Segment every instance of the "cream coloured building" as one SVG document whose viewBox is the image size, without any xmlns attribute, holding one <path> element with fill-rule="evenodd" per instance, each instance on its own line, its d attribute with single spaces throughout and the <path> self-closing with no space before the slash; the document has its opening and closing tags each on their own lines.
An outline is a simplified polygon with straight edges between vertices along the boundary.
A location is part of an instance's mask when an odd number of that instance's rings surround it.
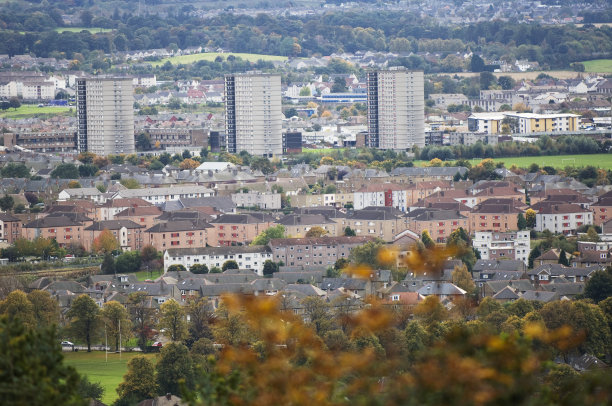
<svg viewBox="0 0 612 406">
<path fill-rule="evenodd" d="M 264 74 L 256 72 L 238 74 L 225 75 L 225 101 L 227 148 L 229 152 L 238 153 L 244 150 L 252 155 L 269 157 L 282 155 L 282 121 L 281 96 L 281 79 L 279 74 Z"/>
<path fill-rule="evenodd" d="M 135 152 L 134 133 L 134 111 L 133 107 L 134 101 L 132 78 L 82 78 L 78 79 L 76 85 L 78 150 L 92 152 L 99 155 L 120 154 L 130 154 Z"/>
<path fill-rule="evenodd" d="M 410 71 L 398 67 L 387 70 L 372 71 L 367 74 L 368 110 L 368 131 L 366 143 L 369 147 L 382 149 L 407 150 L 414 146 L 425 147 L 424 120 L 424 77 L 422 71 Z"/>
</svg>

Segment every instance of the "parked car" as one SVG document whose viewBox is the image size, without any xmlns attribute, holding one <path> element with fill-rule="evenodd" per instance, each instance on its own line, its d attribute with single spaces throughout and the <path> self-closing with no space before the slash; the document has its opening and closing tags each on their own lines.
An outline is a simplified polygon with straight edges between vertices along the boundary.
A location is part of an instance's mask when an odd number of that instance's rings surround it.
<svg viewBox="0 0 612 406">
<path fill-rule="evenodd" d="M 61 344 L 63 346 L 74 346 L 74 344 L 72 342 L 68 341 L 62 341 Z"/>
<path fill-rule="evenodd" d="M 163 347 L 163 343 L 158 341 L 156 343 L 155 341 L 152 345 L 152 347 L 156 347 L 159 348 Z"/>
</svg>

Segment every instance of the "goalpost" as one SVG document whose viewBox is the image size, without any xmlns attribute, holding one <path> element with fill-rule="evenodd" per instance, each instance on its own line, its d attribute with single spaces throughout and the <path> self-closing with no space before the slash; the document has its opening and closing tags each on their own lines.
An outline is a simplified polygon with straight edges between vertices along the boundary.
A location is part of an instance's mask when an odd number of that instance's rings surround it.
<svg viewBox="0 0 612 406">
<path fill-rule="evenodd" d="M 573 167 L 574 165 L 575 167 L 575 158 L 565 158 L 561 160 L 562 165 L 567 161 L 568 163 L 571 162 Z M 565 166 L 567 166 L 566 164 Z"/>
</svg>

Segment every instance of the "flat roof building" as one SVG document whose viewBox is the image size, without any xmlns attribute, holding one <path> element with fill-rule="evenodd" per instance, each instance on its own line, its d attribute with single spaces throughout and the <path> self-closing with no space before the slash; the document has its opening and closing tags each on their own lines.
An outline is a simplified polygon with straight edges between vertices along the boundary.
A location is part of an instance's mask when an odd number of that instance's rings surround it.
<svg viewBox="0 0 612 406">
<path fill-rule="evenodd" d="M 79 78 L 76 83 L 77 121 L 77 146 L 79 152 L 87 151 L 104 156 L 111 154 L 131 154 L 135 152 L 134 131 L 134 98 L 132 78 L 99 78 Z"/>
<path fill-rule="evenodd" d="M 277 155 L 282 155 L 283 149 L 282 135 L 281 82 L 280 74 L 264 74 L 256 72 L 225 75 L 225 95 L 227 147 L 228 152 L 235 153 L 246 151 L 251 155 L 271 157 Z"/>
<path fill-rule="evenodd" d="M 424 116 L 424 76 L 422 71 L 409 71 L 402 68 L 392 68 L 388 70 L 373 71 L 367 74 L 368 133 L 365 144 L 370 147 L 382 149 L 407 150 L 414 146 L 425 147 Z"/>
</svg>

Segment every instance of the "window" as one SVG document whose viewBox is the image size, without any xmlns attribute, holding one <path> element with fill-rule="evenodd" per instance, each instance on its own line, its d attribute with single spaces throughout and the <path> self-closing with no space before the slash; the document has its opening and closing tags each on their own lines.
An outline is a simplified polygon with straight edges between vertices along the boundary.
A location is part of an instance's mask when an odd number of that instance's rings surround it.
<svg viewBox="0 0 612 406">
<path fill-rule="evenodd" d="M 71 228 L 65 228 L 65 232 L 71 232 Z"/>
<path fill-rule="evenodd" d="M 400 296 L 399 294 L 395 294 L 393 295 L 392 296 L 392 301 L 398 301 L 400 300 Z"/>
<path fill-rule="evenodd" d="M 171 241 L 171 246 L 175 246 L 179 245 L 179 241 Z"/>
<path fill-rule="evenodd" d="M 179 237 L 179 233 L 171 233 L 171 238 L 177 238 Z"/>
</svg>

